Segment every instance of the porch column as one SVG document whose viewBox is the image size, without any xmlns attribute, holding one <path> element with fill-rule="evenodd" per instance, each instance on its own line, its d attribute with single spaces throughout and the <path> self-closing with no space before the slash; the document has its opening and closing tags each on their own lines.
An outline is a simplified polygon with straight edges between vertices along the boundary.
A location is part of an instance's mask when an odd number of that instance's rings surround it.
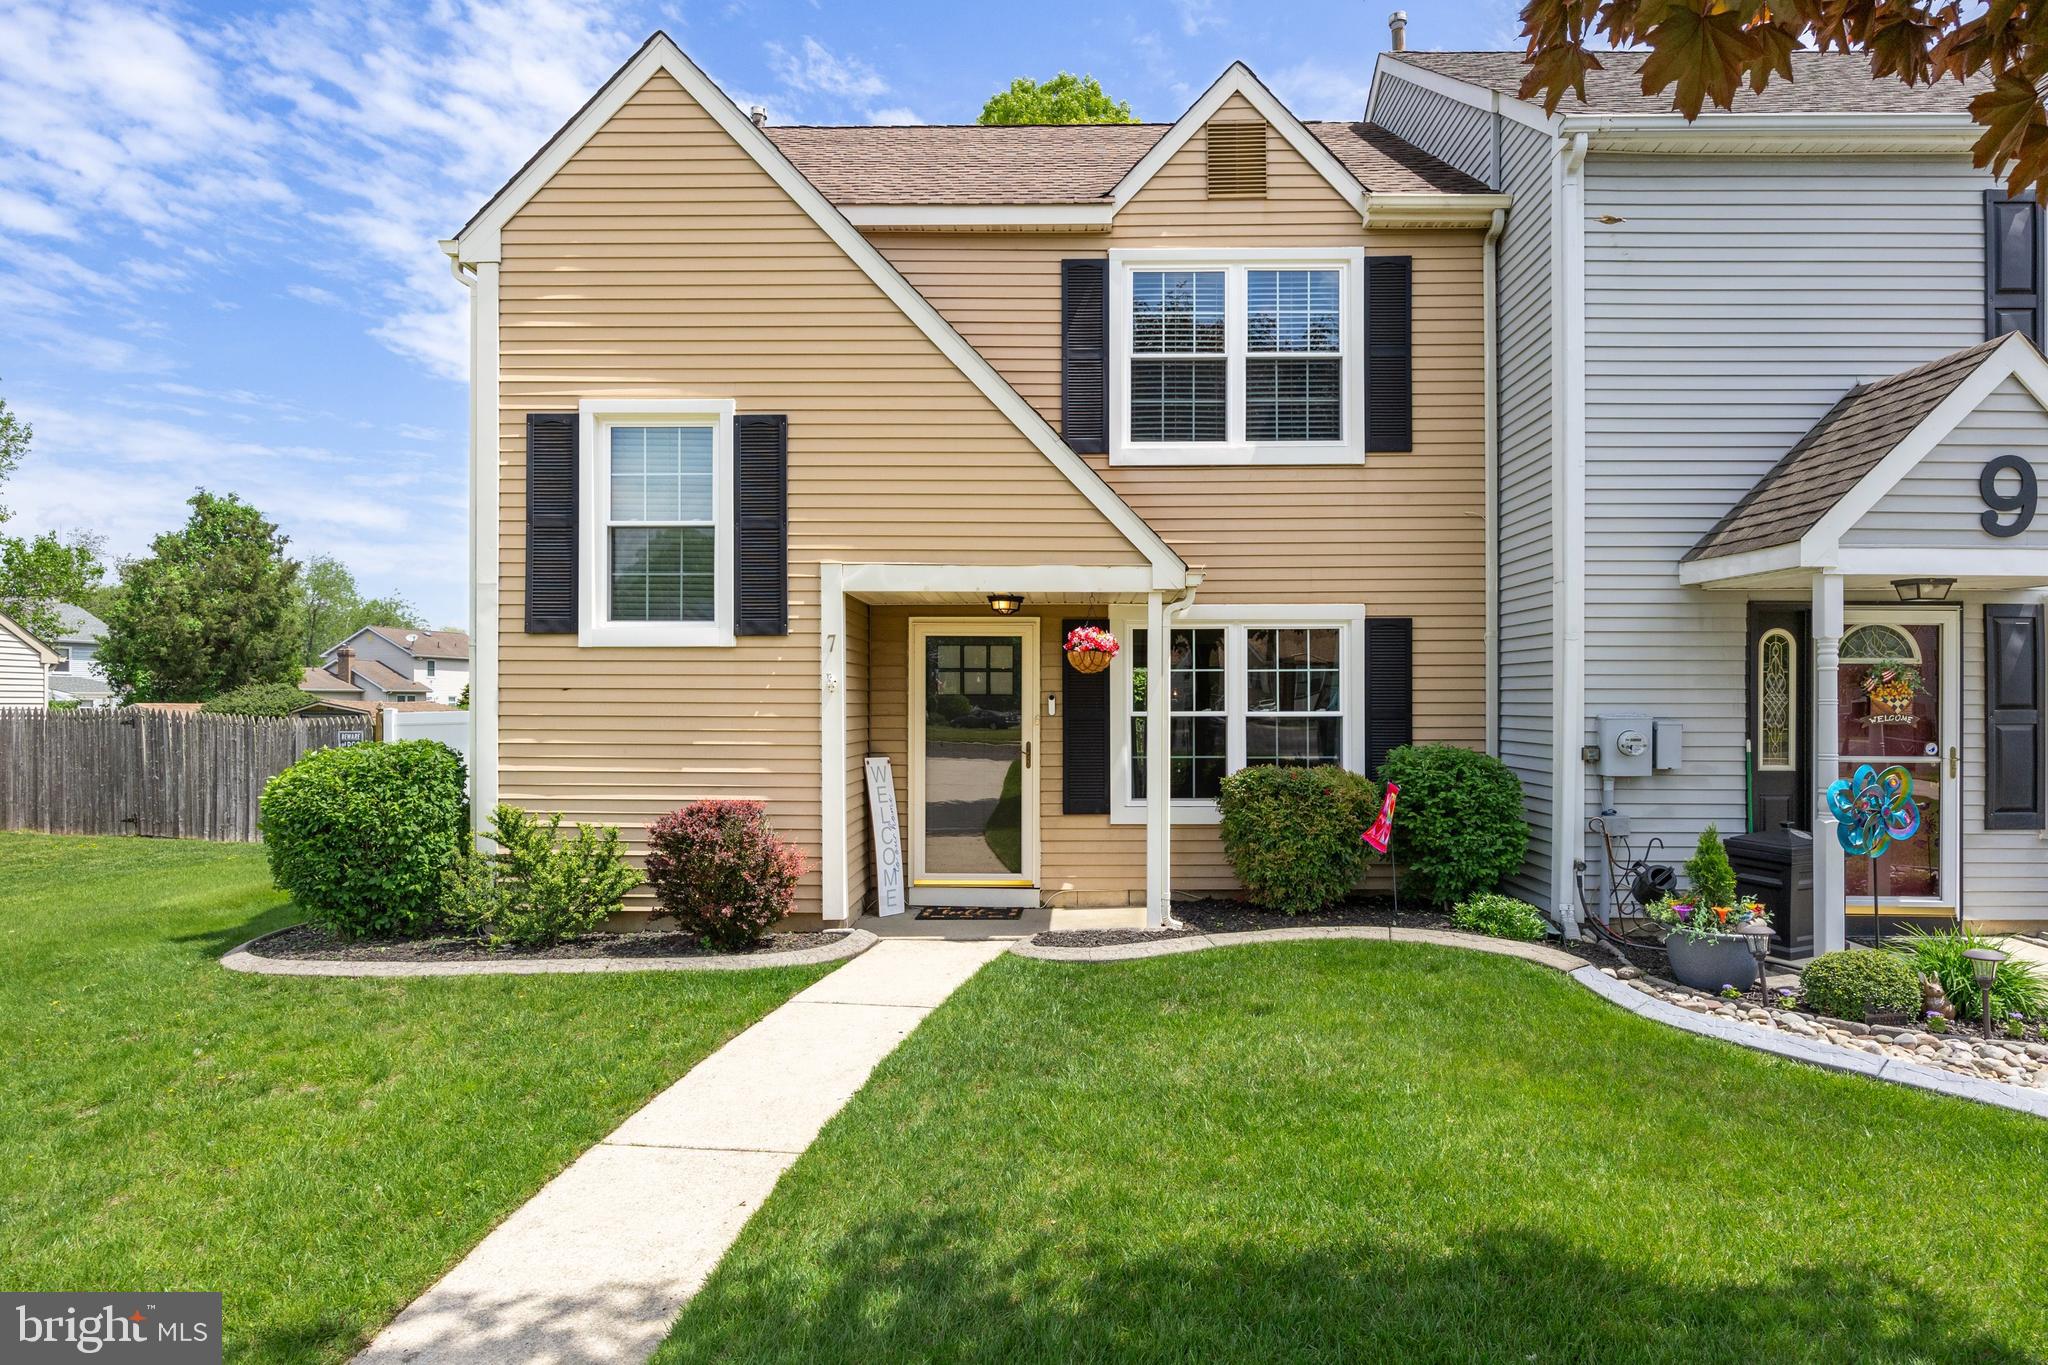
<svg viewBox="0 0 2048 1365">
<path fill-rule="evenodd" d="M 1814 662 L 1812 723 L 1814 728 L 1815 788 L 1813 796 L 1815 953 L 1838 950 L 1846 946 L 1845 856 L 1836 835 L 1837 823 L 1827 805 L 1826 792 L 1840 769 L 1838 707 L 1839 650 L 1844 618 L 1844 582 L 1840 572 L 1822 571 L 1813 575 L 1811 625 Z"/>
<path fill-rule="evenodd" d="M 819 565 L 820 617 L 820 741 L 821 915 L 825 921 L 843 921 L 850 917 L 853 898 L 848 872 L 846 696 L 845 692 L 846 618 L 841 564 L 829 562 Z"/>
<path fill-rule="evenodd" d="M 1164 593 L 1154 590 L 1147 596 L 1147 624 L 1149 647 L 1147 690 L 1149 719 L 1146 729 L 1146 863 L 1147 883 L 1145 928 L 1164 928 L 1170 919 L 1171 797 L 1170 744 L 1171 710 L 1171 655 Z"/>
</svg>

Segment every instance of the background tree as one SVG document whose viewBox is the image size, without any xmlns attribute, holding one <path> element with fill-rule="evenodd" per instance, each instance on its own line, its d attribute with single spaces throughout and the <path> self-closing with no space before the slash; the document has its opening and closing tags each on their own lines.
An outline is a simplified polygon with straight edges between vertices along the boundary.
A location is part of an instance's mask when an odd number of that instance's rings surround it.
<svg viewBox="0 0 2048 1365">
<path fill-rule="evenodd" d="M 424 630 L 424 619 L 410 603 L 398 596 L 363 598 L 349 568 L 337 559 L 325 555 L 309 558 L 300 577 L 300 633 L 303 646 L 302 663 L 317 666 L 323 652 L 368 625 L 395 626 L 410 630 Z"/>
<path fill-rule="evenodd" d="M 0 484 L 4 482 L 26 456 L 33 433 L 31 426 L 8 408 L 4 399 L 0 399 Z M 7 521 L 11 515 L 4 505 L 0 505 L 0 523 Z"/>
<path fill-rule="evenodd" d="M 2048 191 L 2048 109 L 2042 90 L 2048 75 L 2048 0 L 1992 0 L 1983 8 L 1955 3 L 1901 4 L 1888 0 L 1783 0 L 1767 8 L 1758 0 L 1526 0 L 1521 13 L 1527 44 L 1528 71 L 1520 92 L 1553 112 L 1567 90 L 1584 97 L 1586 73 L 1604 68 L 1592 48 L 1648 47 L 1641 90 L 1652 97 L 1670 90 L 1673 108 L 1692 120 L 1708 101 L 1726 110 L 1743 83 L 1759 93 L 1773 80 L 1793 80 L 1792 53 L 1801 47 L 1868 54 L 1873 76 L 1901 78 L 1910 85 L 1988 74 L 1992 82 L 1969 105 L 1973 120 L 1985 129 L 1974 146 L 1974 163 L 2006 178 L 2011 192 Z"/>
<path fill-rule="evenodd" d="M 1093 76 L 1079 76 L 1064 71 L 1042 84 L 1025 77 L 1016 78 L 1007 89 L 990 97 L 977 120 L 981 125 L 1101 124 L 1135 122 L 1128 102 L 1112 100 Z"/>
<path fill-rule="evenodd" d="M 193 509 L 184 528 L 155 537 L 149 555 L 121 566 L 122 593 L 107 617 L 108 633 L 98 657 L 108 682 L 129 701 L 202 701 L 247 684 L 296 681 L 300 671 L 297 564 L 285 556 L 286 539 L 259 512 L 232 495 L 217 496 L 200 489 L 187 503 Z"/>
<path fill-rule="evenodd" d="M 99 585 L 105 570 L 100 558 L 102 539 L 89 533 L 75 533 L 67 538 L 47 531 L 33 538 L 0 535 L 0 611 L 43 640 L 53 640 L 62 628 L 58 605 L 71 604 L 91 610 L 99 595 Z"/>
</svg>

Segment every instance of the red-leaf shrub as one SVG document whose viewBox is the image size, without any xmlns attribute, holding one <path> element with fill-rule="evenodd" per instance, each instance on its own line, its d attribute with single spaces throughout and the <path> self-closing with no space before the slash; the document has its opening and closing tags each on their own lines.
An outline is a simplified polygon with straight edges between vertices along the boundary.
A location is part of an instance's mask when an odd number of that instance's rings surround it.
<svg viewBox="0 0 2048 1365">
<path fill-rule="evenodd" d="M 711 946 L 728 949 L 745 948 L 791 911 L 795 887 L 805 868 L 802 851 L 779 840 L 768 826 L 761 803 L 729 800 L 698 801 L 661 817 L 649 827 L 649 852 L 645 861 L 646 878 L 658 903 L 656 913 L 673 916 L 683 930 L 700 935 Z"/>
</svg>

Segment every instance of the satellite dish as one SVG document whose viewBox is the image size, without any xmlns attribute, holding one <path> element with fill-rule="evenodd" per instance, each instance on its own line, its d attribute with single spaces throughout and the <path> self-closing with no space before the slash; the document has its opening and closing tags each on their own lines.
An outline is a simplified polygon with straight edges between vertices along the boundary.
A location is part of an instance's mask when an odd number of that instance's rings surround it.
<svg viewBox="0 0 2048 1365">
<path fill-rule="evenodd" d="M 409 645 L 416 643 L 419 637 L 416 633 L 408 633 L 405 637 L 405 642 Z"/>
</svg>

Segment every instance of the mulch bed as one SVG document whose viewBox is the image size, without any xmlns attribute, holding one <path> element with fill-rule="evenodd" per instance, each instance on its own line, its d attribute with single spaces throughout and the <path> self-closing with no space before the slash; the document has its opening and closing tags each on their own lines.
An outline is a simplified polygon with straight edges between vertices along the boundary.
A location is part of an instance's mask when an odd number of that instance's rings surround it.
<svg viewBox="0 0 2048 1365">
<path fill-rule="evenodd" d="M 706 948 L 697 937 L 676 931 L 586 935 L 549 948 L 489 948 L 472 939 L 449 937 L 418 939 L 364 938 L 347 940 L 315 926 L 302 924 L 271 934 L 249 945 L 251 955 L 267 958 L 397 962 L 494 962 L 555 959 L 634 959 L 757 954 L 823 947 L 845 937 L 847 930 L 772 934 L 735 953 Z"/>
<path fill-rule="evenodd" d="M 1109 929 L 1041 932 L 1031 940 L 1036 945 L 1050 947 L 1103 947 L 1158 942 L 1204 934 L 1216 937 L 1273 929 L 1316 927 L 1393 927 L 1424 930 L 1455 931 L 1448 914 L 1408 902 L 1397 913 L 1391 896 L 1357 898 L 1320 912 L 1293 917 L 1236 900 L 1216 899 L 1174 903 L 1174 915 L 1186 927 L 1176 930 Z M 1588 938 L 1572 944 L 1554 938 L 1543 940 L 1548 946 L 1579 957 L 1593 965 L 1610 968 L 1632 966 L 1647 974 L 1668 974 L 1667 956 L 1661 947 L 1632 943 L 1614 951 Z"/>
</svg>

